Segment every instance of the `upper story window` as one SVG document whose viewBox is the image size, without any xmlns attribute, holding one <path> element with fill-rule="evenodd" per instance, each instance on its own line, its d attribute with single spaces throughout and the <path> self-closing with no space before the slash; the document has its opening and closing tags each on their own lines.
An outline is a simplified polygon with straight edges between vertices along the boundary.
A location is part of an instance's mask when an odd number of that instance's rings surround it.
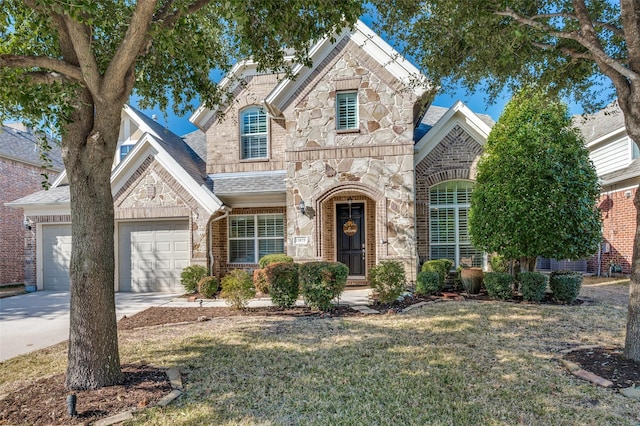
<svg viewBox="0 0 640 426">
<path fill-rule="evenodd" d="M 133 145 L 121 145 L 120 148 L 119 153 L 120 161 L 122 161 L 129 152 L 135 146 Z"/>
<path fill-rule="evenodd" d="M 358 101 L 357 92 L 342 92 L 336 94 L 336 124 L 338 130 L 351 130 L 359 128 L 358 119 Z"/>
<path fill-rule="evenodd" d="M 263 107 L 251 107 L 242 111 L 240 115 L 241 151 L 241 159 L 252 159 L 267 158 L 268 133 L 267 124 L 267 115 Z"/>
</svg>

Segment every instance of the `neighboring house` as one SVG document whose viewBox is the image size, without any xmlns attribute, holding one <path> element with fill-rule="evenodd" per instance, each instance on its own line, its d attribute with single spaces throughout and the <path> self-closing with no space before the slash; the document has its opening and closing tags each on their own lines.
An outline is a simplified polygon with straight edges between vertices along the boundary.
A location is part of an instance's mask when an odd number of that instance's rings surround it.
<svg viewBox="0 0 640 426">
<path fill-rule="evenodd" d="M 633 250 L 633 243 L 636 230 L 636 211 L 633 202 L 640 179 L 640 150 L 627 134 L 623 115 L 617 103 L 615 101 L 604 109 L 594 114 L 583 117 L 577 116 L 574 121 L 582 133 L 601 184 L 601 194 L 598 206 L 602 214 L 602 228 L 603 242 L 600 253 L 588 260 L 588 271 L 595 273 L 607 273 L 611 264 L 620 265 L 624 274 L 631 274 L 631 262 Z"/>
<path fill-rule="evenodd" d="M 199 107 L 190 120 L 201 129 L 181 139 L 129 106 L 124 108 L 119 147 L 112 176 L 116 223 L 116 291 L 180 291 L 180 269 L 189 264 L 205 264 L 218 277 L 235 268 L 254 269 L 263 254 L 286 252 L 300 262 L 317 260 L 340 261 L 349 267 L 349 284 L 365 283 L 369 269 L 384 259 L 403 262 L 409 280 L 414 280 L 420 263 L 430 258 L 448 257 L 458 263 L 485 265 L 485 257 L 468 243 L 467 213 L 477 162 L 493 122 L 488 116 L 477 115 L 460 102 L 449 109 L 426 105 L 424 78 L 417 69 L 360 21 L 353 29 L 320 41 L 310 51 L 312 67 L 295 66 L 295 80 L 258 72 L 256 63 L 247 62 L 238 64 L 220 84 L 234 94 L 226 106 L 215 110 Z M 49 192 L 42 191 L 9 204 L 22 208 L 34 225 L 27 244 L 37 264 L 27 266 L 27 280 L 41 289 L 68 289 L 68 259 L 70 236 L 68 188 L 63 174 Z"/>
<path fill-rule="evenodd" d="M 7 207 L 3 204 L 42 189 L 42 184 L 46 174 L 51 183 L 63 169 L 60 148 L 54 145 L 47 155 L 51 162 L 49 166 L 45 169 L 37 136 L 20 123 L 8 123 L 1 126 L 0 133 L 0 284 L 24 282 L 24 269 L 25 261 L 33 264 L 34 258 L 25 258 L 25 240 L 24 235 L 25 229 L 32 225 L 25 221 L 22 211 Z"/>
</svg>

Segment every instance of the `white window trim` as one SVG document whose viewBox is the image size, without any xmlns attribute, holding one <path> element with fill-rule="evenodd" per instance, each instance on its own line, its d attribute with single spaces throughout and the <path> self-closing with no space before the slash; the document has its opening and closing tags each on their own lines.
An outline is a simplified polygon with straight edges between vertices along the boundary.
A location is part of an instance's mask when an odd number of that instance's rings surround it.
<svg viewBox="0 0 640 426">
<path fill-rule="evenodd" d="M 258 264 L 259 259 L 259 241 L 264 240 L 283 240 L 283 246 L 286 250 L 285 242 L 286 224 L 284 214 L 280 213 L 264 213 L 262 214 L 244 214 L 230 215 L 227 227 L 227 259 L 228 263 L 233 265 L 246 264 Z M 283 223 L 283 237 L 258 237 L 258 216 L 278 216 L 282 217 Z M 254 262 L 235 262 L 231 260 L 231 246 L 230 242 L 235 240 L 252 240 L 254 244 Z M 253 237 L 231 237 L 230 234 L 231 222 L 233 218 L 237 218 L 239 217 L 253 217 L 254 225 L 254 233 Z"/>
<path fill-rule="evenodd" d="M 267 111 L 263 107 L 256 105 L 252 105 L 242 109 L 239 114 L 239 156 L 241 161 L 248 161 L 265 160 L 269 159 L 270 145 L 270 126 L 269 128 L 270 120 Z M 261 110 L 264 114 L 266 122 L 266 131 L 263 133 L 243 133 L 244 129 L 244 114 L 254 110 Z M 243 138 L 247 136 L 261 136 L 263 134 L 266 140 L 265 152 L 265 156 L 261 157 L 243 157 L 244 149 L 244 145 Z"/>
</svg>

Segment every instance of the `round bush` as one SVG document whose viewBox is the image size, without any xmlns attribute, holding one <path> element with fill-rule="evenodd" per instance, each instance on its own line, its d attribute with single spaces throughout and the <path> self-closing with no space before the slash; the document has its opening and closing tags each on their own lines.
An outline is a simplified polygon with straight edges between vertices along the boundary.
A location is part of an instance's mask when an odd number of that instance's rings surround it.
<svg viewBox="0 0 640 426">
<path fill-rule="evenodd" d="M 298 273 L 298 265 L 291 263 L 281 262 L 269 264 L 264 270 L 268 283 L 270 298 L 274 305 L 283 308 L 287 308 L 293 306 L 298 298 L 300 287 Z"/>
<path fill-rule="evenodd" d="M 549 280 L 549 284 L 555 300 L 565 303 L 572 303 L 577 297 L 580 291 L 583 278 L 581 274 L 573 271 L 555 271 L 551 273 Z"/>
<path fill-rule="evenodd" d="M 197 290 L 199 281 L 208 274 L 207 268 L 201 265 L 191 265 L 184 268 L 181 273 L 181 282 L 186 292 L 191 293 L 195 292 Z"/>
<path fill-rule="evenodd" d="M 484 284 L 488 294 L 492 298 L 500 300 L 509 300 L 512 296 L 512 287 L 514 279 L 513 276 L 507 273 L 497 272 L 488 272 L 484 274 Z"/>
<path fill-rule="evenodd" d="M 275 263 L 279 263 L 283 262 L 288 263 L 293 263 L 293 258 L 285 254 L 268 254 L 259 259 L 259 266 L 261 269 L 264 268 L 270 264 Z"/>
<path fill-rule="evenodd" d="M 219 285 L 217 278 L 213 276 L 204 276 L 198 283 L 198 290 L 201 295 L 208 299 L 213 298 L 216 292 L 218 291 Z"/>
<path fill-rule="evenodd" d="M 441 290 L 440 285 L 440 280 L 438 272 L 427 271 L 423 271 L 418 274 L 416 281 L 416 286 L 415 293 L 419 295 L 433 295 Z"/>
<path fill-rule="evenodd" d="M 437 272 L 439 275 L 439 282 L 440 290 L 444 289 L 445 283 L 445 279 L 451 268 L 453 264 L 452 260 L 444 259 L 439 259 L 437 260 L 430 260 L 425 262 L 422 267 L 420 271 L 429 272 Z"/>
<path fill-rule="evenodd" d="M 521 272 L 518 277 L 520 282 L 520 291 L 525 301 L 538 302 L 542 301 L 544 298 L 548 280 L 546 275 L 538 272 Z"/>
<path fill-rule="evenodd" d="M 225 302 L 234 308 L 238 309 L 242 309 L 248 304 L 249 300 L 255 296 L 255 290 L 253 287 L 252 276 L 246 271 L 237 269 L 231 271 L 222 279 L 221 284 L 222 288 L 221 297 L 225 299 Z"/>
<path fill-rule="evenodd" d="M 396 300 L 405 289 L 405 281 L 406 281 L 404 268 L 401 262 L 393 260 L 383 261 L 370 269 L 368 278 L 371 286 L 375 291 L 381 303 L 388 303 Z"/>
<path fill-rule="evenodd" d="M 256 269 L 253 273 L 253 280 L 254 288 L 258 291 L 264 294 L 269 294 L 269 284 L 266 275 L 265 269 Z"/>
<path fill-rule="evenodd" d="M 309 262 L 300 265 L 299 270 L 300 290 L 307 305 L 312 308 L 327 311 L 332 309 L 332 300 L 340 295 L 345 288 L 349 270 L 347 266 L 338 262 Z"/>
</svg>

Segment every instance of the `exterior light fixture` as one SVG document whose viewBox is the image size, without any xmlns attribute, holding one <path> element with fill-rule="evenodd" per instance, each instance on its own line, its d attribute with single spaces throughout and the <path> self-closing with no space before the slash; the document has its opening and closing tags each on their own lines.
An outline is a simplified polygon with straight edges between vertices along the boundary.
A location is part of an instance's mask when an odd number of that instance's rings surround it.
<svg viewBox="0 0 640 426">
<path fill-rule="evenodd" d="M 299 207 L 300 213 L 304 215 L 305 213 L 305 204 L 304 200 L 301 200 L 299 204 Z"/>
<path fill-rule="evenodd" d="M 32 228 L 30 222 L 30 221 L 25 215 L 23 222 L 23 224 L 26 230 L 31 230 Z"/>
</svg>

